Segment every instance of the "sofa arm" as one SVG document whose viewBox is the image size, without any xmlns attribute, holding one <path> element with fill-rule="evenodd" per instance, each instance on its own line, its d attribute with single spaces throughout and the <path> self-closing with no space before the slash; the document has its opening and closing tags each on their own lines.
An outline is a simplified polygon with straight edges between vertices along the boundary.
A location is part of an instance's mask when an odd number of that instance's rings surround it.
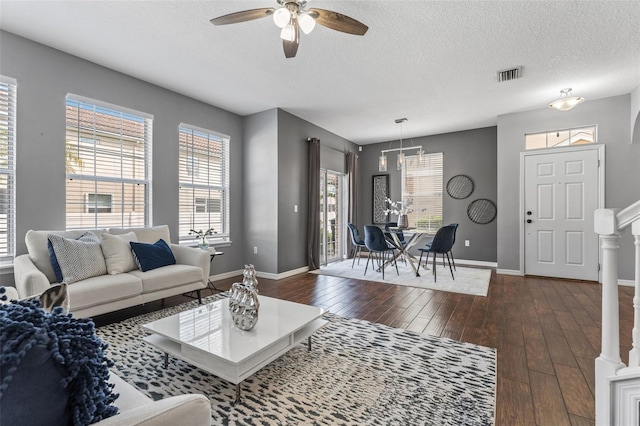
<svg viewBox="0 0 640 426">
<path fill-rule="evenodd" d="M 39 295 L 51 286 L 51 285 L 45 274 L 38 269 L 32 261 L 28 254 L 24 254 L 16 257 L 14 261 L 14 272 L 15 286 L 21 298 L 25 298 L 34 295 Z"/>
<path fill-rule="evenodd" d="M 209 400 L 203 395 L 195 394 L 190 394 L 166 398 L 161 400 L 151 402 L 120 413 L 116 415 L 93 424 L 97 426 L 133 425 L 140 426 L 173 426 L 177 425 L 186 426 L 202 426 L 211 424 L 211 408 Z"/>
<path fill-rule="evenodd" d="M 171 244 L 171 248 L 177 264 L 182 264 L 200 267 L 203 271 L 203 284 L 207 284 L 210 272 L 210 263 L 211 259 L 209 251 L 191 247 L 182 246 L 178 244 Z"/>
</svg>

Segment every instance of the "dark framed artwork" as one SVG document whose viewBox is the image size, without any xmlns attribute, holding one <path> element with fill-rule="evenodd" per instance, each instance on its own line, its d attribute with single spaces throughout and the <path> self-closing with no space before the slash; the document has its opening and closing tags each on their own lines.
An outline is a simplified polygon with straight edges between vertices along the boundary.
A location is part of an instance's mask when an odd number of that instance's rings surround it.
<svg viewBox="0 0 640 426">
<path fill-rule="evenodd" d="M 464 199 L 470 196 L 474 189 L 474 184 L 471 178 L 465 175 L 456 175 L 450 179 L 447 183 L 446 188 L 448 195 L 455 199 Z"/>
<path fill-rule="evenodd" d="M 468 206 L 467 210 L 467 214 L 470 220 L 475 223 L 480 224 L 487 224 L 491 222 L 495 219 L 497 212 L 495 204 L 491 201 L 487 199 L 478 199 L 471 202 Z"/>
<path fill-rule="evenodd" d="M 389 174 L 383 174 L 381 175 L 372 175 L 372 220 L 373 224 L 386 224 L 387 215 L 383 212 L 387 207 L 386 199 L 389 197 Z"/>
</svg>

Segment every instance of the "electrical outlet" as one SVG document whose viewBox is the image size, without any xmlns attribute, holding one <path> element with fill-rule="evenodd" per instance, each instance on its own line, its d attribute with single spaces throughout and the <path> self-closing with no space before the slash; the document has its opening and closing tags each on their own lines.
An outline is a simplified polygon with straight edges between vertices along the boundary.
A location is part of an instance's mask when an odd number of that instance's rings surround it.
<svg viewBox="0 0 640 426">
<path fill-rule="evenodd" d="M 298 210 L 298 205 L 296 205 L 298 204 L 294 205 L 294 212 L 296 212 L 297 214 Z"/>
<path fill-rule="evenodd" d="M 253 250 L 254 254 L 258 254 L 258 250 L 257 246 L 254 246 Z"/>
<path fill-rule="evenodd" d="M 465 246 L 468 247 L 470 246 L 470 242 L 469 240 L 465 240 Z"/>
</svg>

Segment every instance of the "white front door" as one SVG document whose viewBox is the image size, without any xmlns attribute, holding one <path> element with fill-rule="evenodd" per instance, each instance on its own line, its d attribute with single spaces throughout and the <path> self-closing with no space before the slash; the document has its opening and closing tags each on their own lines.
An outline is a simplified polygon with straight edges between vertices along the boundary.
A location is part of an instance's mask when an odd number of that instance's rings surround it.
<svg viewBox="0 0 640 426">
<path fill-rule="evenodd" d="M 599 206 L 599 147 L 588 149 L 574 149 L 551 152 L 526 154 L 524 161 L 524 191 L 525 274 L 598 281 L 599 238 L 594 231 L 594 212 Z"/>
</svg>

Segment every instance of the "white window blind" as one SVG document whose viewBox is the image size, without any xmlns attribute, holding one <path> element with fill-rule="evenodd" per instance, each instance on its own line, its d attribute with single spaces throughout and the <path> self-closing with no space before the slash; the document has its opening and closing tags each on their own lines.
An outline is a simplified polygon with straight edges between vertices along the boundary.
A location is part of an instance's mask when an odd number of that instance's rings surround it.
<svg viewBox="0 0 640 426">
<path fill-rule="evenodd" d="M 188 234 L 191 229 L 206 231 L 212 227 L 217 233 L 216 237 L 229 237 L 229 137 L 209 130 L 199 128 L 185 124 L 180 124 L 179 130 L 179 232 L 181 241 L 194 241 L 194 236 Z"/>
<path fill-rule="evenodd" d="M 15 163 L 17 86 L 14 80 L 0 76 L 0 263 L 13 261 L 15 242 Z"/>
<path fill-rule="evenodd" d="M 146 114 L 68 94 L 66 103 L 66 228 L 72 229 L 119 227 L 141 227 L 149 225 L 151 213 L 151 161 L 152 117 Z"/>
<path fill-rule="evenodd" d="M 423 154 L 421 162 L 418 156 L 406 156 L 403 169 L 402 190 L 403 201 L 412 200 L 413 204 L 411 206 L 412 212 L 408 213 L 409 224 L 418 228 L 425 229 L 435 232 L 442 226 L 443 219 L 443 153 L 434 153 L 432 154 Z"/>
</svg>

